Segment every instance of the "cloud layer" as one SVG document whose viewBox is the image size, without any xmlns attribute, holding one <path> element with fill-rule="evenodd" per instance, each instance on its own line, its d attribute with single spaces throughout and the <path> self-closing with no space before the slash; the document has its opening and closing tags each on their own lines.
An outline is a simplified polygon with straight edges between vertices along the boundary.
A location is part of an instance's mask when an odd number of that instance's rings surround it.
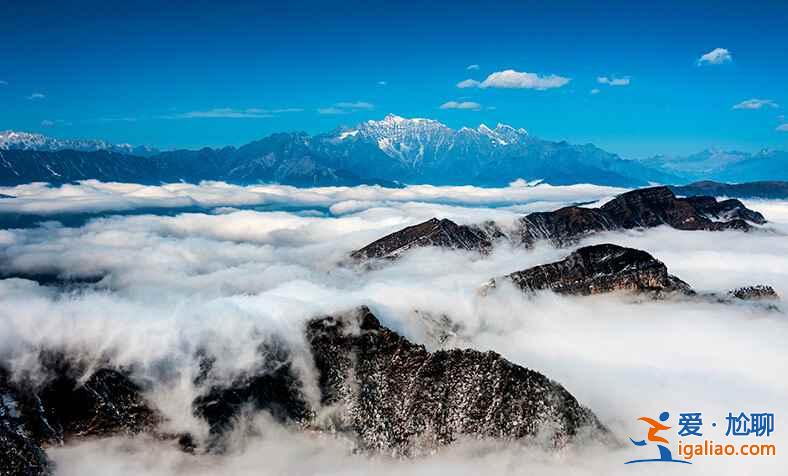
<svg viewBox="0 0 788 476">
<path fill-rule="evenodd" d="M 788 385 L 784 380 L 788 326 L 784 314 L 755 306 L 677 300 L 643 301 L 623 296 L 563 297 L 545 293 L 529 298 L 507 287 L 483 298 L 475 290 L 491 277 L 562 258 L 572 250 L 540 245 L 531 250 L 499 248 L 486 259 L 466 252 L 420 249 L 383 268 L 368 270 L 345 265 L 346 253 L 397 229 L 439 215 L 465 224 L 492 218 L 504 227 L 526 212 L 609 198 L 618 190 L 591 186 L 556 187 L 515 185 L 497 189 L 422 186 L 391 190 L 378 187 L 303 189 L 276 186 L 236 187 L 220 183 L 178 184 L 156 187 L 91 182 L 54 188 L 36 185 L 0 189 L 0 193 L 19 197 L 0 200 L 5 212 L 50 213 L 49 220 L 34 228 L 0 230 L 0 258 L 5 273 L 52 273 L 67 277 L 103 277 L 98 283 L 64 291 L 20 279 L 0 279 L 0 355 L 20 370 L 39 346 L 61 346 L 111 355 L 116 362 L 133 366 L 135 379 L 160 383 L 147 396 L 168 416 L 167 431 L 206 431 L 190 412 L 187 402 L 202 390 L 193 383 L 195 349 L 207 349 L 217 356 L 217 366 L 228 379 L 256 363 L 256 346 L 274 334 L 298 344 L 303 324 L 310 317 L 367 303 L 386 325 L 430 349 L 439 348 L 430 323 L 413 310 L 449 315 L 462 328 L 449 345 L 496 351 L 514 362 L 542 372 L 561 383 L 624 440 L 643 432 L 635 418 L 663 411 L 702 411 L 709 418 L 739 410 L 775 412 L 777 429 L 788 423 Z M 61 475 L 312 474 L 476 474 L 480 473 L 566 475 L 631 474 L 623 462 L 642 453 L 630 445 L 614 450 L 575 446 L 557 455 L 524 445 L 468 441 L 413 461 L 355 455 L 347 437 L 294 432 L 261 417 L 247 422 L 246 432 L 237 434 L 225 455 L 185 455 L 168 444 L 143 437 L 88 441 L 50 450 Z M 718 290 L 758 282 L 773 284 L 784 297 L 788 294 L 788 202 L 760 201 L 746 204 L 766 214 L 774 231 L 706 233 L 662 228 L 597 236 L 583 243 L 608 241 L 644 249 L 666 262 L 670 270 L 700 290 Z M 784 466 L 778 458 L 697 460 L 693 472 L 716 475 L 781 474 Z M 145 208 L 147 213 L 130 216 L 103 216 L 76 228 L 60 225 L 54 212 Z M 186 203 L 210 207 L 210 211 L 154 215 L 149 207 L 179 207 Z M 782 448 L 788 441 L 781 433 L 770 440 Z M 642 351 L 649 342 L 657 342 L 657 354 Z M 661 474 L 662 468 L 643 468 L 644 474 Z"/>
</svg>

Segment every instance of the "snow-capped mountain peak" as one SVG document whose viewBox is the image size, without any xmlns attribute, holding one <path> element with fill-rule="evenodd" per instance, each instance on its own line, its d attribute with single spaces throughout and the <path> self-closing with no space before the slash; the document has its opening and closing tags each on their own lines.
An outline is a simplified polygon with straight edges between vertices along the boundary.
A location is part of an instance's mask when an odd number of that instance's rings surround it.
<svg viewBox="0 0 788 476">
<path fill-rule="evenodd" d="M 133 146 L 127 143 L 115 144 L 102 140 L 88 139 L 59 139 L 41 134 L 19 131 L 7 130 L 0 132 L 0 150 L 24 150 L 47 151 L 72 150 L 84 152 L 90 152 L 103 150 L 122 154 L 148 156 L 158 153 L 157 149 L 146 146 Z"/>
</svg>

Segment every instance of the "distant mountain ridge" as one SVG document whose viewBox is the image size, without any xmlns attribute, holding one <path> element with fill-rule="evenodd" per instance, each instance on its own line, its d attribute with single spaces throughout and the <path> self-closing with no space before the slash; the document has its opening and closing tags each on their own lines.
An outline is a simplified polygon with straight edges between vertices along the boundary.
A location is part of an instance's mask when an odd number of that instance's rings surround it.
<svg viewBox="0 0 788 476">
<path fill-rule="evenodd" d="M 59 139 L 36 133 L 20 132 L 8 130 L 0 132 L 0 150 L 17 150 L 50 151 L 72 150 L 82 152 L 105 151 L 146 157 L 160 153 L 158 149 L 147 146 L 134 146 L 130 144 L 115 144 L 99 139 Z"/>
<path fill-rule="evenodd" d="M 788 198 L 788 182 L 784 181 L 761 181 L 733 184 L 722 183 L 711 181 L 701 181 L 682 186 L 672 186 L 671 189 L 677 194 L 687 196 L 709 195 L 718 197 L 722 196 L 736 198 L 749 198 L 782 199 Z"/>
<path fill-rule="evenodd" d="M 455 130 L 435 120 L 422 118 L 405 118 L 390 114 L 379 120 L 369 120 L 355 126 L 315 135 L 302 132 L 276 133 L 240 147 L 209 148 L 160 152 L 152 148 L 90 140 L 58 140 L 41 135 L 8 131 L 0 133 L 0 185 L 12 185 L 40 181 L 58 184 L 88 179 L 156 184 L 165 182 L 219 180 L 237 184 L 278 183 L 300 186 L 351 186 L 361 184 L 378 184 L 390 186 L 407 183 L 453 185 L 504 186 L 518 179 L 539 180 L 555 185 L 582 183 L 627 187 L 635 187 L 658 183 L 688 183 L 691 177 L 711 173 L 728 177 L 760 178 L 759 173 L 788 175 L 788 153 L 768 150 L 758 154 L 699 154 L 686 159 L 659 156 L 651 160 L 627 160 L 590 144 L 580 145 L 544 140 L 531 135 L 524 129 L 498 123 L 494 129 L 482 124 L 476 128 L 465 127 Z"/>
<path fill-rule="evenodd" d="M 763 149 L 754 153 L 735 151 L 725 151 L 717 149 L 709 149 L 686 156 L 671 156 L 661 155 L 639 160 L 639 162 L 667 174 L 675 175 L 683 179 L 680 183 L 686 183 L 705 180 L 724 182 L 783 181 L 788 180 L 788 152 L 770 149 Z"/>
</svg>

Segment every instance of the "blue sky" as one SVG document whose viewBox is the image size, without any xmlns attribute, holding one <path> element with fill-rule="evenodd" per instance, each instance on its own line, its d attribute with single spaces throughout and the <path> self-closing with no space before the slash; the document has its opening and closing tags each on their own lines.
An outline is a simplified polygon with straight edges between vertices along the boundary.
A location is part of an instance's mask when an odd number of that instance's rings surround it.
<svg viewBox="0 0 788 476">
<path fill-rule="evenodd" d="M 455 127 L 504 122 L 548 139 L 595 144 L 628 157 L 694 152 L 707 147 L 746 150 L 788 147 L 788 131 L 779 131 L 788 103 L 788 3 L 780 1 L 541 2 L 393 2 L 344 0 L 337 2 L 239 2 L 235 5 L 199 1 L 143 2 L 4 2 L 0 26 L 0 129 L 36 131 L 55 136 L 95 138 L 170 148 L 242 144 L 277 131 L 301 130 L 316 133 L 393 113 L 408 117 L 432 117 Z M 462 89 L 456 85 L 467 78 L 479 82 Z"/>
</svg>

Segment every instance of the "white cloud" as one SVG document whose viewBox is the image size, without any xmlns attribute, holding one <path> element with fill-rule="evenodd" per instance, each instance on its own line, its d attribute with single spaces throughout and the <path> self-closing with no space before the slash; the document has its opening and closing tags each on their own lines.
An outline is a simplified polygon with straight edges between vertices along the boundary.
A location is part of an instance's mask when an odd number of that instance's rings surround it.
<svg viewBox="0 0 788 476">
<path fill-rule="evenodd" d="M 51 188 L 44 182 L 10 187 L 0 187 L 0 194 L 9 195 L 17 198 L 0 200 L 0 213 L 50 215 L 60 213 L 127 211 L 141 208 L 158 209 L 196 206 L 204 208 L 257 206 L 264 205 L 273 207 L 287 203 L 301 206 L 336 209 L 338 213 L 350 203 L 416 202 L 482 206 L 491 204 L 518 205 L 535 203 L 550 204 L 585 201 L 592 197 L 599 199 L 619 193 L 624 189 L 591 185 L 553 186 L 542 184 L 532 187 L 481 188 L 477 187 L 437 187 L 422 185 L 411 185 L 396 190 L 373 186 L 309 188 L 305 189 L 282 185 L 239 186 L 220 182 L 203 182 L 199 184 L 176 183 L 157 186 L 100 182 L 93 179 Z"/>
<path fill-rule="evenodd" d="M 597 78 L 597 82 L 601 84 L 605 84 L 611 86 L 626 86 L 630 84 L 630 77 L 626 76 L 621 78 L 601 76 Z"/>
<path fill-rule="evenodd" d="M 380 86 L 386 86 L 388 84 L 387 81 L 379 81 L 376 83 Z"/>
<path fill-rule="evenodd" d="M 436 215 L 464 223 L 492 219 L 505 225 L 527 211 L 604 198 L 619 190 L 588 186 L 483 188 L 411 186 L 400 189 L 349 187 L 310 189 L 274 186 L 237 187 L 213 182 L 159 186 L 89 183 L 52 188 L 37 184 L 12 188 L 20 199 L 6 199 L 17 205 L 24 200 L 81 207 L 103 202 L 173 203 L 258 201 L 337 210 L 308 216 L 294 212 L 235 210 L 195 213 L 106 217 L 73 228 L 50 223 L 32 229 L 0 229 L 0 248 L 5 272 L 58 271 L 75 276 L 106 275 L 102 285 L 66 292 L 18 279 L 0 280 L 0 355 L 19 364 L 46 345 L 106 354 L 133 371 L 132 377 L 156 389 L 145 394 L 165 414 L 167 432 L 193 431 L 198 437 L 208 431 L 193 416 L 191 399 L 202 390 L 193 382 L 196 348 L 216 355 L 215 365 L 227 380 L 260 363 L 257 346 L 271 335 L 297 346 L 306 319 L 367 303 L 386 325 L 430 349 L 440 348 L 417 309 L 448 317 L 461 326 L 460 335 L 445 345 L 497 352 L 512 362 L 540 371 L 563 385 L 622 440 L 645 432 L 637 417 L 668 409 L 675 423 L 678 411 L 702 411 L 705 421 L 723 424 L 728 411 L 772 411 L 779 423 L 788 410 L 788 384 L 779 377 L 788 358 L 786 314 L 744 304 L 731 305 L 676 299 L 631 299 L 621 294 L 580 298 L 541 293 L 531 298 L 504 286 L 484 298 L 475 291 L 489 278 L 562 258 L 572 250 L 540 245 L 527 251 L 500 247 L 486 258 L 455 250 L 419 249 L 386 266 L 372 270 L 338 265 L 347 252 L 388 233 Z M 145 436 L 82 440 L 48 448 L 60 474 L 91 476 L 251 474 L 368 474 L 417 476 L 531 473 L 547 476 L 629 475 L 632 469 L 622 463 L 644 454 L 631 445 L 608 449 L 578 444 L 560 451 L 509 441 L 464 441 L 410 460 L 356 453 L 349 438 L 285 428 L 263 417 L 249 421 L 250 431 L 233 436 L 226 451 L 185 454 L 176 445 Z M 761 281 L 774 284 L 784 297 L 788 291 L 788 202 L 748 202 L 766 214 L 780 233 L 684 232 L 665 227 L 599 235 L 583 242 L 613 242 L 649 251 L 697 289 L 722 289 Z M 784 474 L 782 458 L 695 458 L 695 471 L 703 475 L 728 476 L 744 474 Z M 785 448 L 786 432 L 774 432 L 767 442 Z M 658 335 L 659 359 L 642 349 Z M 707 422 L 708 438 L 718 436 Z M 742 352 L 719 352 L 733 345 Z"/>
<path fill-rule="evenodd" d="M 481 105 L 475 102 L 465 101 L 457 102 L 459 101 L 448 101 L 440 106 L 440 109 L 449 109 L 472 110 L 477 111 L 481 109 Z"/>
<path fill-rule="evenodd" d="M 372 103 L 360 101 L 355 102 L 339 102 L 333 106 L 346 109 L 352 109 L 369 110 L 374 109 L 374 105 Z"/>
<path fill-rule="evenodd" d="M 472 87 L 487 88 L 526 89 L 544 90 L 561 87 L 569 83 L 572 79 L 556 75 L 541 76 L 535 73 L 519 72 L 511 69 L 490 74 L 484 81 L 480 82 L 471 79 L 465 80 L 457 84 L 457 87 L 464 88 Z"/>
<path fill-rule="evenodd" d="M 595 95 L 599 93 L 600 93 L 600 89 L 596 88 L 594 88 L 590 90 L 590 94 Z"/>
<path fill-rule="evenodd" d="M 468 65 L 466 69 L 469 70 L 479 70 L 480 68 L 481 67 L 477 64 L 470 64 L 472 65 Z"/>
<path fill-rule="evenodd" d="M 480 86 L 480 82 L 476 80 L 470 79 L 466 79 L 457 83 L 456 87 L 461 88 L 472 88 Z"/>
<path fill-rule="evenodd" d="M 723 48 L 716 48 L 711 51 L 701 56 L 698 61 L 698 65 L 705 64 L 721 64 L 732 61 L 732 55 L 727 49 Z"/>
<path fill-rule="evenodd" d="M 61 125 L 65 125 L 67 126 L 72 124 L 71 122 L 59 119 L 55 119 L 57 120 L 42 120 L 41 123 L 40 123 L 42 127 L 52 127 Z"/>
<path fill-rule="evenodd" d="M 349 111 L 335 107 L 326 107 L 324 108 L 318 108 L 317 111 L 319 114 L 326 115 L 336 115 L 347 114 Z"/>
<path fill-rule="evenodd" d="M 788 123 L 783 123 L 785 124 L 781 124 L 776 127 L 776 131 L 784 132 L 788 132 Z"/>
<path fill-rule="evenodd" d="M 271 118 L 280 113 L 300 112 L 303 109 L 297 108 L 266 109 L 258 108 L 248 108 L 244 109 L 226 108 L 216 108 L 208 110 L 192 111 L 160 117 L 168 119 L 188 119 L 211 118 L 249 119 Z"/>
<path fill-rule="evenodd" d="M 734 109 L 747 109 L 751 110 L 756 109 L 760 109 L 763 107 L 767 107 L 778 108 L 779 106 L 777 103 L 770 99 L 751 99 L 740 102 L 732 107 Z"/>
<path fill-rule="evenodd" d="M 348 114 L 354 112 L 365 110 L 373 110 L 375 106 L 371 103 L 362 101 L 358 101 L 354 102 L 338 102 L 331 106 L 317 109 L 318 113 L 324 115 L 335 115 Z"/>
<path fill-rule="evenodd" d="M 42 100 L 46 98 L 45 94 L 36 92 L 27 97 L 28 100 Z"/>
</svg>

